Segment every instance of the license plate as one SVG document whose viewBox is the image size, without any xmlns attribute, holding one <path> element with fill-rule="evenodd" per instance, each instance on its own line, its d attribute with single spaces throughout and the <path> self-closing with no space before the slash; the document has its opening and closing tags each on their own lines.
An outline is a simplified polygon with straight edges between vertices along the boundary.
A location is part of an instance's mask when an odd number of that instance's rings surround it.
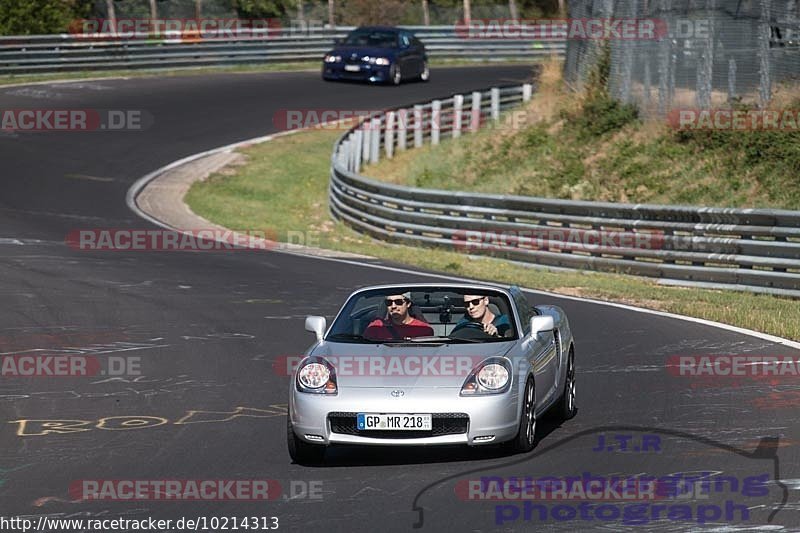
<svg viewBox="0 0 800 533">
<path fill-rule="evenodd" d="M 358 65 L 345 65 L 344 68 L 346 71 L 353 72 L 359 72 L 360 70 L 360 66 Z"/>
<path fill-rule="evenodd" d="M 432 429 L 432 414 L 388 414 L 366 413 L 357 413 L 357 426 L 358 430 L 388 430 L 407 431 L 412 430 L 423 431 Z"/>
</svg>

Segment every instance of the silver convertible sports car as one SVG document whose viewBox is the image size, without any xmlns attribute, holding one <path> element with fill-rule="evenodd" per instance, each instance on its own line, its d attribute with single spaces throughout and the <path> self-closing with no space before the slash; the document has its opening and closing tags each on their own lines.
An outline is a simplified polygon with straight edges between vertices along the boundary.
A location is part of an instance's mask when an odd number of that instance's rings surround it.
<svg viewBox="0 0 800 533">
<path fill-rule="evenodd" d="M 576 415 L 573 336 L 565 313 L 558 306 L 531 306 L 521 290 L 466 284 L 419 284 L 366 287 L 351 294 L 328 330 L 325 317 L 307 316 L 305 326 L 317 339 L 294 369 L 290 386 L 287 436 L 290 455 L 296 463 L 321 463 L 327 446 L 340 444 L 408 446 L 501 444 L 517 452 L 529 452 L 535 445 L 537 417 L 551 409 L 564 420 Z"/>
</svg>

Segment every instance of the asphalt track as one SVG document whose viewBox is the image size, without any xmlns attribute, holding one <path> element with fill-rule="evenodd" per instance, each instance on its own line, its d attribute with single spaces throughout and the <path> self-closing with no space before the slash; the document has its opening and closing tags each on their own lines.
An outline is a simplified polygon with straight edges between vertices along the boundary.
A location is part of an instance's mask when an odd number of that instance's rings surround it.
<svg viewBox="0 0 800 533">
<path fill-rule="evenodd" d="M 145 132 L 0 133 L 0 354 L 95 354 L 99 357 L 139 357 L 142 376 L 78 378 L 3 378 L 0 382 L 0 506 L 2 516 L 101 518 L 169 518 L 278 516 L 283 530 L 387 531 L 430 530 L 618 530 L 627 528 L 679 531 L 696 528 L 700 505 L 709 517 L 716 503 L 723 511 L 717 522 L 727 522 L 725 505 L 740 505 L 726 531 L 768 527 L 786 530 L 800 528 L 800 477 L 797 375 L 762 379 L 694 379 L 671 376 L 664 366 L 669 356 L 719 354 L 800 355 L 798 351 L 773 342 L 696 323 L 576 300 L 533 294 L 533 302 L 559 304 L 568 312 L 576 337 L 579 414 L 567 424 L 540 424 L 538 448 L 529 456 L 507 456 L 496 450 L 433 449 L 416 450 L 340 448 L 330 451 L 326 468 L 292 465 L 285 446 L 285 409 L 288 380 L 272 367 L 278 356 L 302 353 L 311 341 L 301 319 L 309 313 L 332 317 L 348 292 L 361 285 L 431 279 L 422 275 L 275 253 L 88 253 L 64 245 L 65 234 L 76 228 L 150 228 L 125 206 L 125 192 L 136 179 L 176 159 L 211 148 L 275 131 L 271 118 L 280 109 L 328 108 L 359 109 L 382 107 L 527 79 L 531 70 L 524 67 L 437 69 L 429 84 L 408 84 L 398 88 L 324 84 L 315 73 L 236 74 L 158 79 L 109 80 L 0 89 L 0 108 L 81 108 L 146 110 L 154 122 Z M 622 476 L 712 471 L 735 477 L 766 476 L 765 491 L 729 487 L 670 504 L 687 503 L 692 517 L 644 501 L 648 519 L 612 519 L 614 504 L 597 516 L 562 508 L 542 521 L 537 512 L 517 503 L 462 501 L 464 481 L 489 476 Z M 276 479 L 283 489 L 274 501 L 74 501 L 68 490 L 73 482 L 90 479 L 257 479 Z M 634 438 L 626 451 L 597 449 L 601 434 L 609 443 L 616 434 Z M 643 439 L 657 440 L 660 448 L 644 450 Z M 304 483 L 313 487 L 313 494 L 301 494 Z"/>
</svg>

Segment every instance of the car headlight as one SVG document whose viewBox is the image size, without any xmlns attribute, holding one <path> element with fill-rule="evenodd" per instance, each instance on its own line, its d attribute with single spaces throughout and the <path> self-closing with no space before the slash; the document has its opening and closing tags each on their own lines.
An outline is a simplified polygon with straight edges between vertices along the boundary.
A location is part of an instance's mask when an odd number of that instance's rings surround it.
<svg viewBox="0 0 800 533">
<path fill-rule="evenodd" d="M 329 362 L 322 358 L 316 357 L 310 357 L 304 361 L 298 369 L 296 376 L 296 382 L 297 390 L 301 392 L 324 394 L 337 394 L 338 390 L 337 385 L 335 371 L 333 367 Z"/>
<path fill-rule="evenodd" d="M 379 58 L 374 58 L 374 63 L 377 65 L 387 66 L 391 64 L 391 62 L 389 58 L 381 57 L 377 57 Z"/>
<path fill-rule="evenodd" d="M 342 56 L 329 54 L 325 56 L 324 61 L 327 63 L 337 63 L 341 61 L 341 57 Z"/>
<path fill-rule="evenodd" d="M 473 370 L 467 378 L 461 390 L 461 396 L 468 396 L 492 394 L 497 394 L 505 392 L 509 389 L 511 382 L 511 366 L 509 361 L 503 358 L 496 357 L 485 360 Z"/>
<path fill-rule="evenodd" d="M 493 363 L 484 366 L 477 374 L 477 382 L 483 387 L 490 390 L 495 390 L 503 388 L 508 382 L 510 376 L 508 370 L 502 365 Z"/>
</svg>

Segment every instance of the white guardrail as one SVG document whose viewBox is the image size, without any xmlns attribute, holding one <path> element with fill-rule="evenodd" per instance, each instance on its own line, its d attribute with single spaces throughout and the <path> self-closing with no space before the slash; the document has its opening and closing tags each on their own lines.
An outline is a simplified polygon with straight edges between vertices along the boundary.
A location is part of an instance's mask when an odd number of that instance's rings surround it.
<svg viewBox="0 0 800 533">
<path fill-rule="evenodd" d="M 243 35 L 209 38 L 184 34 L 172 37 L 153 39 L 146 35 L 130 35 L 125 38 L 113 37 L 106 34 L 69 34 L 34 36 L 0 36 L 0 74 L 36 73 L 120 69 L 197 67 L 201 66 L 254 64 L 276 62 L 321 61 L 324 54 L 332 48 L 334 39 L 343 37 L 355 27 L 338 27 L 334 29 L 315 28 L 295 36 L 291 30 L 272 29 L 252 30 Z M 431 59 L 494 60 L 535 59 L 553 55 L 563 56 L 566 48 L 565 40 L 495 39 L 469 39 L 459 34 L 454 26 L 408 26 L 424 43 Z"/>
<path fill-rule="evenodd" d="M 665 283 L 745 290 L 800 298 L 800 211 L 608 203 L 411 188 L 378 181 L 359 174 L 365 165 L 427 142 L 435 145 L 443 138 L 468 134 L 489 120 L 498 120 L 502 112 L 530 99 L 532 89 L 530 85 L 497 88 L 377 113 L 346 132 L 334 145 L 329 198 L 331 214 L 354 229 L 384 241 L 414 245 L 443 247 L 472 254 L 484 254 L 552 267 L 607 271 L 662 278 Z"/>
</svg>

